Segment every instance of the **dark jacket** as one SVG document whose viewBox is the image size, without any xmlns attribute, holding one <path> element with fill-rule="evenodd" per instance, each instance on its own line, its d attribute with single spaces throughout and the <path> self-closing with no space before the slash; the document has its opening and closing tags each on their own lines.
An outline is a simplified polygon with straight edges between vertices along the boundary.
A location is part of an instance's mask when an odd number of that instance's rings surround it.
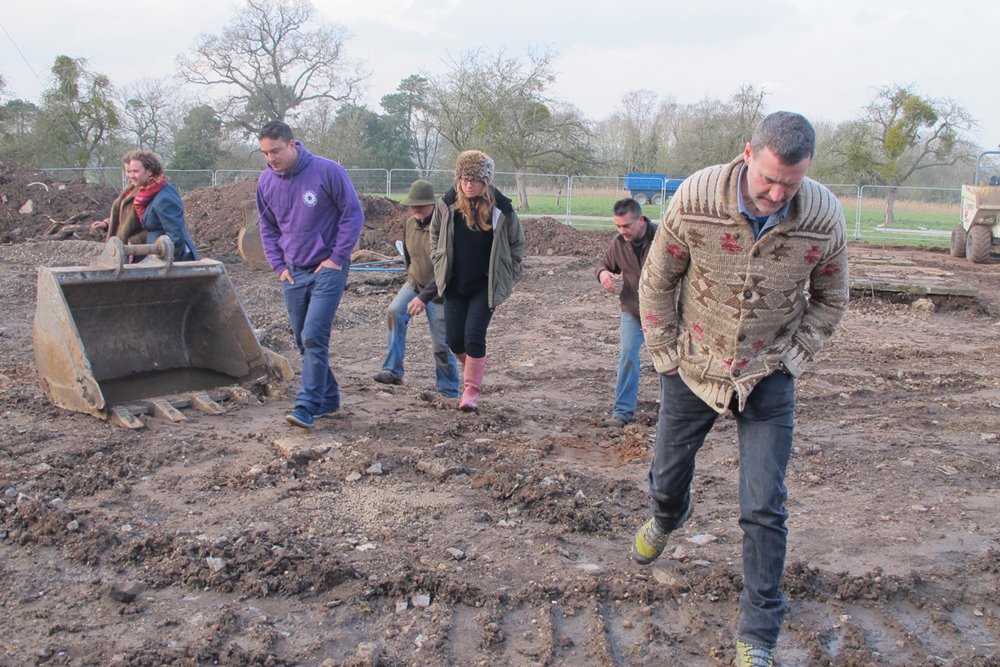
<svg viewBox="0 0 1000 667">
<path fill-rule="evenodd" d="M 491 309 L 499 306 L 512 292 L 514 281 L 521 273 L 525 247 L 525 239 L 523 229 L 510 200 L 490 184 L 494 192 L 496 203 L 493 213 L 493 225 L 494 237 L 491 250 L 488 271 L 488 304 Z M 438 201 L 430 224 L 431 246 L 431 258 L 434 265 L 435 279 L 439 295 L 443 295 L 452 272 L 454 252 L 454 206 L 457 196 L 453 186 Z"/>
<path fill-rule="evenodd" d="M 639 320 L 640 316 L 638 289 L 639 278 L 658 226 L 647 218 L 642 216 L 646 223 L 646 231 L 642 241 L 640 254 L 637 258 L 631 242 L 627 241 L 618 233 L 599 261 L 596 268 L 596 274 L 599 278 L 602 271 L 606 270 L 622 276 L 622 287 L 620 295 L 621 309 Z"/>
</svg>

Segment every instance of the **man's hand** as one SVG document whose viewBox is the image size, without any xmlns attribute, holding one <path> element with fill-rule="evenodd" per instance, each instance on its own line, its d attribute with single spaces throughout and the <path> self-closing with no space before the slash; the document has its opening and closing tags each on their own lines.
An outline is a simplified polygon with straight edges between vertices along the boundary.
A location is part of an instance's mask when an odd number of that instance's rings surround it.
<svg viewBox="0 0 1000 667">
<path fill-rule="evenodd" d="M 612 294 L 616 293 L 616 288 L 615 281 L 620 279 L 620 277 L 607 270 L 603 270 L 599 275 L 599 280 L 601 285 L 607 292 Z"/>
<path fill-rule="evenodd" d="M 335 264 L 331 259 L 327 259 L 321 262 L 314 272 L 317 273 L 324 268 L 338 270 L 342 270 L 342 265 Z"/>
<path fill-rule="evenodd" d="M 279 282 L 286 282 L 292 285 L 296 284 L 290 273 L 286 267 L 279 275 Z"/>
<path fill-rule="evenodd" d="M 422 312 L 426 309 L 426 306 L 422 300 L 418 297 L 414 297 L 408 304 L 406 310 L 407 313 L 412 316 L 416 315 Z"/>
</svg>

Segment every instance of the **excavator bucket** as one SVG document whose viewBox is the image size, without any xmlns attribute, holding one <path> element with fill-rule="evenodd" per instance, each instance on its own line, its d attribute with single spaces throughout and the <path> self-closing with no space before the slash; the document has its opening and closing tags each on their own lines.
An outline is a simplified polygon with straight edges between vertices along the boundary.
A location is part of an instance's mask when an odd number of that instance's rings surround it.
<svg viewBox="0 0 1000 667">
<path fill-rule="evenodd" d="M 266 271 L 270 271 L 270 266 L 266 258 L 261 235 L 259 215 L 257 211 L 256 200 L 246 200 L 241 205 L 244 221 L 237 237 L 237 247 L 239 255 L 254 268 Z"/>
<path fill-rule="evenodd" d="M 160 237 L 155 246 L 125 245 L 113 238 L 95 265 L 57 268 L 39 267 L 33 337 L 36 366 L 42 388 L 56 406 L 100 417 L 129 422 L 128 403 L 147 398 L 154 412 L 176 418 L 164 396 L 191 394 L 193 405 L 211 404 L 206 391 L 219 387 L 269 380 L 273 372 L 264 348 L 259 344 L 222 264 L 211 259 L 173 263 L 173 248 L 168 237 Z M 125 264 L 125 256 L 150 254 L 143 262 Z M 126 426 L 136 427 L 134 418 Z"/>
</svg>

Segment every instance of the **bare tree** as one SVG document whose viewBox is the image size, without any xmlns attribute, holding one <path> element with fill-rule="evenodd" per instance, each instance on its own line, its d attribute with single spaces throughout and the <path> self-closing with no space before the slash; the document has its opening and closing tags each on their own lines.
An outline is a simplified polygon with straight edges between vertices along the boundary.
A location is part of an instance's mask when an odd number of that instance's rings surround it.
<svg viewBox="0 0 1000 667">
<path fill-rule="evenodd" d="M 673 161 L 679 173 L 690 173 L 704 166 L 731 161 L 742 152 L 756 125 L 764 115 L 766 91 L 745 84 L 726 101 L 715 99 L 706 99 L 694 104 L 678 108 L 673 131 Z"/>
<path fill-rule="evenodd" d="M 179 87 L 168 78 L 145 78 L 126 87 L 119 93 L 122 127 L 134 146 L 155 151 L 169 161 L 173 152 L 174 132 L 180 126 L 184 114 L 182 109 L 183 99 Z"/>
<path fill-rule="evenodd" d="M 359 65 L 346 59 L 344 48 L 349 33 L 340 25 L 316 23 L 312 4 L 307 0 L 247 0 L 246 7 L 240 10 L 220 35 L 205 35 L 199 38 L 193 56 L 178 58 L 181 76 L 188 82 L 206 86 L 223 87 L 231 93 L 221 105 L 221 111 L 230 124 L 252 134 L 265 122 L 271 120 L 287 121 L 295 110 L 308 102 L 325 99 L 338 103 L 353 102 L 365 77 Z"/>
<path fill-rule="evenodd" d="M 464 54 L 459 60 L 451 62 L 451 69 L 431 87 L 436 124 L 441 136 L 457 150 L 481 148 L 510 163 L 514 169 L 521 211 L 528 211 L 526 174 L 558 156 L 564 159 L 564 164 L 591 164 L 593 160 L 590 132 L 586 122 L 576 109 L 547 95 L 546 90 L 554 80 L 550 53 L 529 53 L 526 59 L 507 56 L 503 49 L 492 55 L 480 50 Z"/>
<path fill-rule="evenodd" d="M 649 90 L 634 90 L 625 94 L 617 106 L 617 110 L 597 124 L 594 132 L 596 149 L 601 163 L 613 173 L 667 171 L 669 163 L 668 155 L 671 145 L 671 123 L 676 104 L 671 97 L 658 103 L 656 92 Z"/>
</svg>

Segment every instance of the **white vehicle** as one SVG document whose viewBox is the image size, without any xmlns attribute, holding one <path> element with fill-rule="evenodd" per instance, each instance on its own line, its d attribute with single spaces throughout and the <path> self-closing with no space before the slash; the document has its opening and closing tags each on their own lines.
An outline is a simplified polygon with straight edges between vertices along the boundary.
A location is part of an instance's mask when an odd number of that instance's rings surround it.
<svg viewBox="0 0 1000 667">
<path fill-rule="evenodd" d="M 975 175 L 973 185 L 962 185 L 962 198 L 961 221 L 957 223 L 951 234 L 951 255 L 955 257 L 965 257 L 974 263 L 983 263 L 989 260 L 992 246 L 1000 243 L 1000 176 L 990 177 L 988 184 L 980 185 L 980 168 L 983 157 L 989 155 L 1000 155 L 1000 151 L 986 151 L 981 154 L 977 160 Z"/>
</svg>

